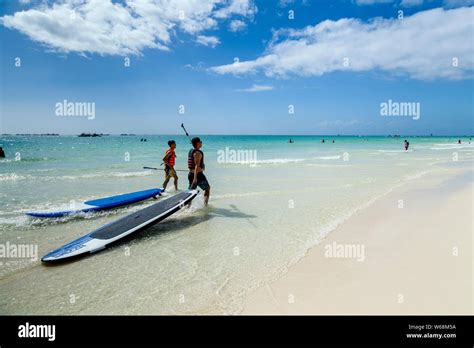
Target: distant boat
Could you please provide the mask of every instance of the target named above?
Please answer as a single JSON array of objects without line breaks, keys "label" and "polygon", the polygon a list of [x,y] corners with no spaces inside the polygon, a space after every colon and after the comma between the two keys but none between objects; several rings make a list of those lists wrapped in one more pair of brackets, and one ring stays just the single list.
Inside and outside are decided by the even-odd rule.
[{"label": "distant boat", "polygon": [[81,133],[81,134],[77,136],[80,137],[101,137],[103,136],[102,132],[101,134],[93,133]]},{"label": "distant boat", "polygon": [[[33,134],[29,134],[17,133],[16,136],[59,136],[59,134],[53,133],[49,133]],[[9,134],[2,134],[5,135],[11,135]]]}]

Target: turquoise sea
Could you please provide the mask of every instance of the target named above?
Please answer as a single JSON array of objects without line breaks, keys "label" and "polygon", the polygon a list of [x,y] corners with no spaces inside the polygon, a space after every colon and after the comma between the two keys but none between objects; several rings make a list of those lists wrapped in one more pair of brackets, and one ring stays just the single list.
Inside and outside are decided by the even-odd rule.
[{"label": "turquoise sea", "polygon": [[[204,207],[202,197],[196,199],[190,209],[182,211],[161,223],[98,254],[62,266],[46,267],[38,260],[3,259],[0,271],[0,314],[174,314],[239,313],[244,295],[282,273],[342,222],[396,187],[412,180],[420,180],[428,172],[473,167],[474,146],[469,137],[281,136],[203,136],[203,140],[207,175],[212,188],[210,207]],[[74,136],[17,136],[3,135],[0,140],[7,157],[0,160],[0,244],[12,243],[37,245],[39,257],[64,244],[124,215],[153,203],[149,201],[110,211],[47,220],[27,217],[24,212],[68,206],[70,203],[161,186],[164,172],[143,169],[143,166],[159,167],[169,139],[177,141],[177,168],[185,170],[189,143],[185,136],[144,135],[85,138]],[[181,189],[187,188],[187,174],[179,171]],[[404,138],[411,142],[408,152],[403,147]],[[175,193],[171,184],[165,196]]]}]

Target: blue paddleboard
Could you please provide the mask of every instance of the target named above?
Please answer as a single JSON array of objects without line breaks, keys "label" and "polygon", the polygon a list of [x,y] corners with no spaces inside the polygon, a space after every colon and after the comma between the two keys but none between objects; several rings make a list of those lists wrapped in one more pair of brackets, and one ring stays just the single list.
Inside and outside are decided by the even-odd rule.
[{"label": "blue paddleboard", "polygon": [[103,249],[109,244],[114,242],[130,234],[149,227],[159,222],[178,211],[193,200],[199,192],[196,190],[187,190],[142,209],[125,216],[115,221],[105,225],[91,232],[80,238],[70,242],[42,257],[41,262],[51,262],[58,261],[78,256],[82,254],[93,253]]},{"label": "blue paddleboard", "polygon": [[35,217],[46,217],[50,218],[55,217],[60,217],[80,213],[97,211],[114,208],[131,204],[151,198],[161,194],[164,190],[161,188],[156,188],[152,189],[113,196],[72,204],[69,208],[58,210],[35,211],[26,213],[27,215]]}]

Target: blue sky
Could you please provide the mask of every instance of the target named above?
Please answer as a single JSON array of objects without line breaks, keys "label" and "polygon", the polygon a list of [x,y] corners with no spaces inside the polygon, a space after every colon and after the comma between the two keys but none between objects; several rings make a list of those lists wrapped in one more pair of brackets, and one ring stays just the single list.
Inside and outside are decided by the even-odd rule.
[{"label": "blue sky", "polygon": [[[473,2],[466,0],[403,0],[279,1],[221,0],[198,1],[176,0],[171,5],[164,0],[151,0],[147,2],[91,0],[82,5],[72,0],[58,1],[0,1],[1,69],[1,133],[35,133],[54,132],[64,134],[87,132],[153,134],[179,134],[182,121],[196,134],[454,134],[472,134],[474,114],[473,55]],[[55,104],[64,100],[95,103],[96,115],[93,121],[83,117],[59,117],[55,115]],[[421,117],[381,117],[380,103],[388,101],[420,103]],[[130,57],[131,67],[124,67],[124,57]],[[21,67],[14,66],[16,57],[21,58]],[[294,114],[288,114],[288,105],[294,105]],[[185,106],[185,114],[178,113],[180,104]],[[294,11],[294,19],[288,19],[290,10]],[[459,63],[453,67],[453,58]]]}]

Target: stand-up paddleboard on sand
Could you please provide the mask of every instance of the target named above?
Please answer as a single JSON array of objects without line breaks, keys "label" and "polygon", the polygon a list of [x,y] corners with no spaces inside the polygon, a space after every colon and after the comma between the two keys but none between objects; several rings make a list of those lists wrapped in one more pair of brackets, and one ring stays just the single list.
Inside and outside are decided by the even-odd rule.
[{"label": "stand-up paddleboard on sand", "polygon": [[27,215],[35,217],[59,217],[87,212],[97,211],[119,207],[135,203],[160,195],[164,191],[161,187],[147,190],[140,191],[91,200],[76,204],[71,204],[70,209],[37,211],[27,212]]},{"label": "stand-up paddleboard on sand", "polygon": [[133,213],[113,222],[103,226],[96,230],[84,236],[61,247],[44,256],[41,260],[45,262],[57,261],[87,253],[92,253],[104,249],[107,245],[120,239],[132,233],[146,228],[161,221],[179,210],[194,199],[199,191],[196,190],[189,190],[180,193]]}]

